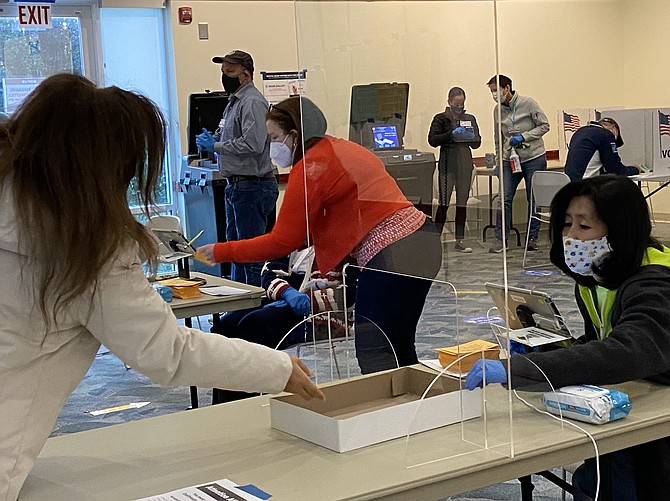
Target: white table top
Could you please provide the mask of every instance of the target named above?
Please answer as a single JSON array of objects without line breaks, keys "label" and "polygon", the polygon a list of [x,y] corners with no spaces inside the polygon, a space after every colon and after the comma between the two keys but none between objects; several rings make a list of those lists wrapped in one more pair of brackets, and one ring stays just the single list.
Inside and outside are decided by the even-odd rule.
[{"label": "white table top", "polygon": [[241,295],[229,296],[216,296],[204,294],[198,297],[189,299],[182,299],[174,298],[169,304],[177,318],[186,318],[213,314],[225,311],[231,311],[259,306],[260,300],[265,294],[264,289],[218,277],[197,272],[192,272],[190,277],[197,278],[204,278],[206,281],[206,286],[221,286],[225,285],[250,291],[249,293]]},{"label": "white table top", "polygon": [[[330,500],[339,499],[432,500],[577,461],[593,455],[593,446],[584,434],[529,409],[517,401],[513,401],[514,458],[489,449],[481,449],[461,439],[463,435],[483,442],[483,418],[468,421],[464,427],[453,425],[412,436],[409,450],[403,438],[341,454],[331,451],[270,428],[268,396],[255,398],[51,438],[47,442],[20,496],[21,501],[86,499],[92,501],[123,501],[160,493],[221,478],[228,478],[240,484],[254,484],[272,495],[274,500]],[[643,382],[634,382],[616,387],[628,392],[634,408],[626,419],[600,426],[578,423],[596,437],[601,454],[666,436],[670,433],[670,388]],[[493,443],[510,431],[507,408],[508,394],[498,385],[487,387],[489,443]],[[452,458],[412,467],[407,467],[444,456]],[[528,397],[537,405],[540,394],[523,394]]]},{"label": "white table top", "polygon": [[635,181],[656,181],[661,182],[670,181],[670,173],[653,174],[653,172],[644,173],[630,176],[627,176],[631,179]]}]

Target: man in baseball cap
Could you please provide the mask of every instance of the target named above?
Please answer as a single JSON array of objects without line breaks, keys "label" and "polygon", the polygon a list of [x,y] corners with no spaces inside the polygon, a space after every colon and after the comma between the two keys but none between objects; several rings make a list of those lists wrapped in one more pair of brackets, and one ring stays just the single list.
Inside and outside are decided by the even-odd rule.
[{"label": "man in baseball cap", "polygon": [[240,65],[253,74],[254,70],[254,66],[253,59],[251,55],[243,51],[239,50],[234,50],[223,56],[217,56],[212,58],[212,62],[217,64],[221,64],[225,62],[232,64],[236,64]]},{"label": "man in baseball cap", "polygon": [[[218,168],[227,182],[225,190],[226,241],[254,238],[268,231],[274,219],[278,188],[273,165],[269,156],[269,139],[266,127],[266,114],[270,105],[253,83],[254,62],[251,55],[241,50],[233,50],[225,55],[213,57],[212,62],[221,65],[222,85],[230,97],[218,129],[214,134],[205,130],[195,138],[198,150],[218,153]],[[260,286],[260,274],[263,263],[232,263],[231,277],[234,281]]]}]

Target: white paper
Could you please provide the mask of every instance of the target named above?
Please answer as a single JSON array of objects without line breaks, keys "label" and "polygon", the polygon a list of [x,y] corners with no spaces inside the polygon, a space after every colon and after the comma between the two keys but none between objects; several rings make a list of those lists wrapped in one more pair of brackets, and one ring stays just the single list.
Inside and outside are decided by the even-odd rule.
[{"label": "white paper", "polygon": [[224,499],[234,501],[258,501],[260,498],[247,493],[235,487],[235,483],[227,479],[222,479],[202,484],[183,488],[162,494],[152,496],[135,500],[136,501],[209,501]]},{"label": "white paper", "polygon": [[209,287],[201,287],[200,290],[203,293],[216,296],[231,296],[245,294],[250,292],[249,290],[230,286],[213,286]]},{"label": "white paper", "polygon": [[[439,372],[442,372],[443,368],[438,359],[429,359],[425,360],[419,360],[420,363],[427,367]],[[458,372],[450,370],[446,370],[443,374],[451,376],[457,378],[461,379],[465,378],[468,374],[462,374]]]}]

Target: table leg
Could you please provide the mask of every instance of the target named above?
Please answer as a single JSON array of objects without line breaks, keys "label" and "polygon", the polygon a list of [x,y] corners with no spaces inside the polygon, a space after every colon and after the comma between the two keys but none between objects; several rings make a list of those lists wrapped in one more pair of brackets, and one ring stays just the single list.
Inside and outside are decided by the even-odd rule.
[{"label": "table leg", "polygon": [[534,486],[531,479],[530,475],[522,477],[518,477],[521,485],[521,497],[522,501],[532,501],[533,497],[532,493],[534,489]]},{"label": "table leg", "polygon": [[489,214],[489,224],[485,225],[482,231],[482,241],[486,243],[486,234],[489,229],[495,229],[495,225],[493,217],[494,217],[494,211],[493,204],[494,196],[492,190],[492,176],[489,176],[488,180]]},{"label": "table leg", "polygon": [[[494,220],[494,211],[493,202],[496,196],[500,195],[494,195],[492,191],[492,176],[490,176],[488,181],[489,185],[489,224],[485,225],[482,231],[482,242],[486,242],[486,234],[489,229],[495,229],[496,226]],[[521,246],[521,239],[519,230],[511,224],[510,231],[516,234],[517,247]]]},{"label": "table leg", "polygon": [[[195,409],[199,407],[198,394],[196,386],[190,386],[190,394],[191,404],[190,409]],[[188,317],[184,319],[185,326],[191,328],[192,326],[192,318]]]}]

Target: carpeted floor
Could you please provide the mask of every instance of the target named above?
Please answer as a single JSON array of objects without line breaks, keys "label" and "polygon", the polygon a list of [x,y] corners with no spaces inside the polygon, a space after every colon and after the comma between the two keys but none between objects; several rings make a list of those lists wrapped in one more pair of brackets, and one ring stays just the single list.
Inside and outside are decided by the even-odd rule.
[{"label": "carpeted floor", "polygon": [[[449,346],[479,338],[494,341],[486,314],[493,305],[483,286],[486,281],[502,283],[503,273],[502,254],[487,253],[490,242],[480,243],[475,234],[469,242],[474,251],[470,255],[453,251],[453,241],[449,241],[449,234],[445,234],[446,238],[443,270],[437,278],[453,285],[458,292],[456,302],[450,285],[440,282],[435,283],[428,298],[417,332],[416,345],[419,358],[436,358],[435,348]],[[144,376],[131,369],[126,369],[123,363],[102,347],[90,370],[70,398],[58,418],[53,435],[75,432],[185,410],[189,404],[189,388],[164,388],[154,385]],[[522,247],[511,246],[507,254],[508,285],[539,289],[551,295],[570,328],[578,332],[583,328],[574,302],[572,281],[559,273],[548,263],[547,242],[541,242],[540,250],[531,254],[531,264],[541,264],[539,268],[528,270],[521,269]],[[318,380],[322,382],[337,377],[338,367],[342,378],[358,373],[353,351],[342,343],[337,347],[336,368],[324,348],[315,352],[309,347],[302,348],[300,355],[316,372]],[[449,498],[453,501],[521,500],[518,481],[510,481]],[[541,478],[537,478],[534,500],[545,501],[561,500],[561,489]],[[150,402],[144,406],[92,417],[89,412],[138,402]],[[211,389],[199,389],[200,405],[210,405]],[[656,224],[656,234],[667,232],[670,225]],[[202,316],[199,320],[202,330],[209,331],[208,319]]]}]

